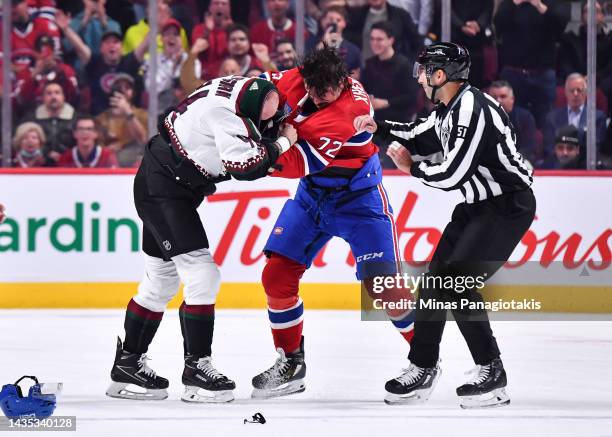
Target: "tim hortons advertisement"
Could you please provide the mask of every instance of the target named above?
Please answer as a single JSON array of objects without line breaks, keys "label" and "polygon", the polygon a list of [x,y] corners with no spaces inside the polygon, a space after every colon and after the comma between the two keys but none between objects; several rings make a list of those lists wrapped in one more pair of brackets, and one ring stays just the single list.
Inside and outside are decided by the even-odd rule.
[{"label": "tim hortons advertisement", "polygon": [[[0,178],[0,198],[6,206],[9,217],[0,227],[0,251],[2,259],[0,282],[129,282],[138,280],[142,272],[140,249],[140,224],[132,202],[132,175],[18,175],[2,174]],[[507,270],[529,265],[561,269],[559,274],[549,275],[550,283],[582,282],[585,267],[592,279],[599,272],[609,270],[612,259],[611,241],[612,203],[603,200],[609,198],[610,177],[537,177],[534,186],[538,204],[536,220],[514,252]],[[258,282],[264,261],[262,249],[283,204],[295,191],[297,181],[267,178],[253,182],[230,181],[219,185],[217,193],[207,198],[200,209],[215,259],[227,280],[238,282]],[[406,263],[418,265],[430,257],[455,205],[460,199],[454,194],[432,189],[407,176],[387,176],[384,181],[395,215],[401,254]],[[312,267],[304,276],[304,282],[329,283],[349,283],[355,281],[354,260],[346,243],[335,238],[319,254]],[[529,283],[530,275],[511,275],[511,280]]]}]

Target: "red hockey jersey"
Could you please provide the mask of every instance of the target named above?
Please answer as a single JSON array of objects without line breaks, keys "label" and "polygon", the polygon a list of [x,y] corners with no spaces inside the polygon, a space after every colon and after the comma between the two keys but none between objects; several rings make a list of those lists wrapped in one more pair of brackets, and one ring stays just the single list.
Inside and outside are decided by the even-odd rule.
[{"label": "red hockey jersey", "polygon": [[282,72],[274,72],[266,73],[266,77],[276,85],[281,95],[281,107],[287,116],[286,121],[294,126],[298,133],[298,142],[279,157],[277,162],[279,169],[273,172],[272,176],[291,178],[297,178],[320,172],[329,167],[352,169],[359,169],[371,157],[378,152],[378,148],[372,142],[373,135],[367,132],[356,132],[353,126],[354,119],[358,116],[373,113],[369,97],[360,82],[349,78],[349,86],[343,91],[338,99],[324,108],[308,114],[302,111],[308,97],[299,69],[296,68]]}]

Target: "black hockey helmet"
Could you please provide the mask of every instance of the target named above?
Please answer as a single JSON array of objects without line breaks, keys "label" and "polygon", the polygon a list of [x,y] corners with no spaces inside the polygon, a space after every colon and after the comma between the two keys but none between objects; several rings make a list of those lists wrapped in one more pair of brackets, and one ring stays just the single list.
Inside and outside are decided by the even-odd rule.
[{"label": "black hockey helmet", "polygon": [[419,55],[415,64],[414,74],[416,78],[424,70],[427,78],[431,77],[434,72],[439,69],[444,71],[447,77],[447,81],[464,81],[468,79],[471,62],[468,50],[464,47],[455,43],[445,42],[441,42],[425,47]]}]

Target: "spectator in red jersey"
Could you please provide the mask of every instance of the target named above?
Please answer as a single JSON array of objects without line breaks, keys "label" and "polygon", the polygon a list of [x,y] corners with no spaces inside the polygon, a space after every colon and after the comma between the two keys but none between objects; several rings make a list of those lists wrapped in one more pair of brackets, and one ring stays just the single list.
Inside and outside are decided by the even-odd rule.
[{"label": "spectator in red jersey", "polygon": [[231,8],[229,0],[211,0],[209,7],[204,16],[203,22],[195,26],[191,38],[193,46],[199,38],[205,41],[201,45],[201,50],[198,57],[201,64],[202,72],[203,77],[215,75],[222,61],[228,56],[226,28],[233,23],[231,17]]},{"label": "spectator in red jersey", "polygon": [[94,119],[90,116],[82,115],[77,117],[74,124],[74,137],[76,141],[76,145],[72,148],[64,152],[60,159],[58,164],[60,167],[87,168],[114,168],[118,166],[117,159],[114,152],[111,149],[103,147],[97,143],[98,135]]},{"label": "spectator in red jersey", "polygon": [[75,71],[71,66],[62,62],[60,57],[54,51],[54,43],[52,38],[47,35],[40,35],[36,43],[37,59],[33,69],[32,69],[22,85],[18,101],[22,105],[28,105],[35,101],[39,101],[42,95],[44,85],[48,82],[54,82],[59,84],[62,88],[66,99],[70,104],[74,105],[78,102],[79,90]]},{"label": "spectator in red jersey", "polygon": [[48,82],[44,84],[42,98],[44,102],[33,111],[35,112],[26,117],[26,121],[34,121],[42,127],[46,137],[46,142],[43,151],[43,153],[55,162],[59,161],[60,156],[69,146],[73,144],[72,133],[72,127],[75,111],[73,107],[65,101],[65,96],[61,85],[56,82]]},{"label": "spectator in red jersey", "polygon": [[266,3],[270,18],[258,22],[251,28],[251,42],[265,44],[269,49],[272,59],[275,60],[277,55],[276,48],[278,41],[282,39],[286,39],[295,40],[295,33],[296,27],[294,22],[288,18],[289,4],[289,0],[266,0]]},{"label": "spectator in red jersey", "polygon": [[[11,45],[13,53],[18,64],[23,64],[28,67],[33,67],[33,61],[30,54],[36,50],[36,45],[37,41],[41,35],[48,35],[51,39],[53,43],[53,50],[59,53],[60,47],[59,30],[51,18],[53,14],[45,13],[40,13],[31,16],[27,0],[12,0],[12,22]],[[1,23],[0,22],[0,45],[3,33]]]},{"label": "spectator in red jersey", "polygon": [[16,130],[13,140],[13,146],[15,153],[12,166],[22,168],[41,167],[55,164],[56,163],[46,157],[43,152],[43,146],[46,140],[43,130],[37,123],[31,122],[26,122],[19,125]]}]

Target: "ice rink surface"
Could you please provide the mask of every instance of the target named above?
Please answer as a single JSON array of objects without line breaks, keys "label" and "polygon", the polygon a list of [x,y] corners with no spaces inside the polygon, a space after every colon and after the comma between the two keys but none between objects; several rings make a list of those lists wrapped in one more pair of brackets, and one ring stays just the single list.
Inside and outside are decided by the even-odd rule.
[{"label": "ice rink surface", "polygon": [[[454,390],[468,378],[463,374],[474,365],[456,324],[448,322],[441,351],[442,377],[429,402],[421,406],[388,406],[383,403],[385,381],[397,375],[406,364],[407,347],[391,325],[383,322],[361,322],[357,311],[306,311],[304,331],[308,372],[305,393],[275,400],[255,401],[250,399],[251,377],[270,366],[276,358],[265,311],[218,311],[212,359],[218,369],[237,381],[236,400],[229,405],[187,404],[181,401],[182,343],[176,309],[167,312],[149,352],[151,368],[170,380],[169,399],[144,402],[108,398],[104,395],[114,354],[116,334],[123,334],[123,310],[2,310],[0,314],[0,384],[11,383],[24,374],[37,375],[42,382],[64,382],[64,388],[55,415],[72,415],[77,417],[77,434],[85,436],[282,436],[360,436],[379,437],[395,435],[412,436],[546,436],[612,436],[612,322],[545,321],[533,322],[497,322],[493,324],[509,379],[508,391],[513,402],[507,407],[466,412],[459,408]],[[267,424],[243,424],[243,419],[251,416],[260,411],[267,420]]]}]

